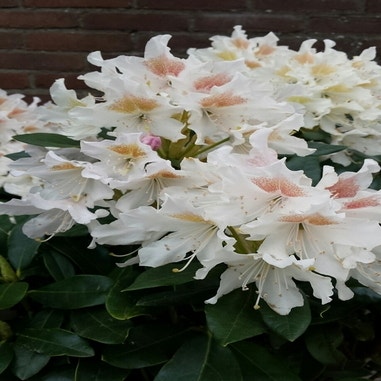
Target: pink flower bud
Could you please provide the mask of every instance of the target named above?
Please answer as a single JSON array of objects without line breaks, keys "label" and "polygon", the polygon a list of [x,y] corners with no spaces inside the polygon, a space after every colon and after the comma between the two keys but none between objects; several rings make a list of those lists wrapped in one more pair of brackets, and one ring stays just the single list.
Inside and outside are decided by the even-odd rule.
[{"label": "pink flower bud", "polygon": [[148,145],[154,150],[156,150],[160,148],[161,144],[161,138],[158,136],[157,136],[150,134],[146,134],[148,135],[143,135],[140,140],[141,140],[141,142]]}]

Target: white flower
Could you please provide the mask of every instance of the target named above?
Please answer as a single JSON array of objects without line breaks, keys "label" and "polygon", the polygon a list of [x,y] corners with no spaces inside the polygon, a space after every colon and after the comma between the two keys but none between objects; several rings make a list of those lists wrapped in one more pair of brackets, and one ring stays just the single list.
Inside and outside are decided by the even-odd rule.
[{"label": "white flower", "polygon": [[115,140],[107,139],[100,141],[93,142],[89,141],[81,141],[81,151],[90,157],[100,161],[89,164],[82,174],[86,177],[92,178],[110,186],[110,188],[124,190],[129,189],[130,182],[142,180],[146,174],[146,167],[150,164],[160,162],[166,164],[166,162],[158,156],[157,152],[152,149],[149,145],[142,143],[141,139],[142,133],[126,133],[119,134]]},{"label": "white flower", "polygon": [[236,254],[231,256],[231,260],[226,262],[228,267],[221,276],[221,280],[219,288],[216,295],[205,302],[210,303],[216,303],[219,297],[237,288],[241,288],[246,291],[248,284],[255,282],[257,289],[258,297],[253,303],[255,309],[260,308],[260,299],[264,299],[269,306],[278,313],[282,315],[287,315],[292,308],[304,305],[304,300],[302,295],[294,280],[309,282],[313,289],[314,296],[321,299],[323,303],[328,303],[331,299],[333,293],[330,279],[315,273],[311,271],[311,260],[300,261],[291,256],[287,259],[279,266],[275,266],[267,262],[257,254]]},{"label": "white flower", "polygon": [[139,261],[140,265],[155,267],[174,262],[178,262],[186,259],[190,261],[196,257],[201,263],[214,257],[217,246],[222,248],[223,242],[230,239],[218,227],[214,222],[207,219],[202,209],[196,208],[183,197],[176,198],[167,196],[160,210],[150,207],[140,207],[125,213],[121,213],[118,219],[109,225],[100,225],[92,230],[92,235],[97,242],[104,243],[132,244],[141,241],[143,246],[138,250]]}]

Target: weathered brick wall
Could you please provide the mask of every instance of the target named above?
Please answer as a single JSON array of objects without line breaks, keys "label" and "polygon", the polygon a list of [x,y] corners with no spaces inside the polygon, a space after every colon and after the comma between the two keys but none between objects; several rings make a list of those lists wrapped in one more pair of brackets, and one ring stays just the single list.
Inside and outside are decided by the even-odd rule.
[{"label": "weathered brick wall", "polygon": [[86,61],[87,53],[100,49],[106,58],[122,54],[141,55],[148,39],[155,34],[168,33],[173,35],[170,45],[174,54],[183,56],[189,47],[209,47],[208,38],[216,34],[230,35],[234,25],[242,25],[251,37],[264,35],[271,31],[275,32],[282,43],[296,49],[305,38],[330,38],[336,40],[338,49],[346,51],[350,56],[358,54],[366,47],[377,46],[380,58],[381,46],[381,0],[0,0],[0,87],[10,92],[21,92],[31,97],[36,95],[48,100],[48,89],[56,78],[66,77],[67,87],[81,89],[84,85],[75,78],[80,74],[94,69]]}]

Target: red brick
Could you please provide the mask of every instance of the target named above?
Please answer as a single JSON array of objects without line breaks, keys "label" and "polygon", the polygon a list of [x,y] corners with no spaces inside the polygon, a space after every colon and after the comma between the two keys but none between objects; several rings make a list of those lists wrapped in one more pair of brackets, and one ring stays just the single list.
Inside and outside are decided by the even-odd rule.
[{"label": "red brick", "polygon": [[381,14],[381,1],[379,0],[367,0],[366,9],[369,12],[380,12]]},{"label": "red brick", "polygon": [[88,66],[86,60],[86,54],[74,53],[61,53],[29,52],[31,53],[23,52],[3,52],[0,56],[0,69],[9,69],[32,70],[38,70],[42,71],[46,70],[53,71],[82,71]]},{"label": "red brick", "polygon": [[14,11],[9,10],[0,12],[0,28],[57,28],[78,27],[78,17],[76,13],[70,13],[59,11]]},{"label": "red brick", "polygon": [[24,72],[10,71],[0,71],[0,88],[3,89],[25,89],[29,87],[30,86],[28,74]]},{"label": "red brick", "polygon": [[172,53],[176,55],[179,53],[185,53],[190,48],[203,48],[210,47],[210,42],[209,38],[212,36],[209,34],[201,33],[197,33],[187,34],[183,33],[181,34],[174,34],[172,38],[169,43],[169,45],[172,49]]},{"label": "red brick", "polygon": [[[168,44],[171,50],[171,53],[175,56],[182,57],[186,57],[186,51],[190,48],[205,48],[210,46],[210,42],[209,39],[211,35],[206,33],[183,33],[174,33]],[[136,34],[134,39],[136,43],[135,49],[138,53],[137,54],[141,55],[144,50],[145,46],[150,38],[156,35],[156,33],[150,32],[140,32]]]},{"label": "red brick", "polygon": [[156,13],[134,13],[130,12],[120,13],[101,13],[89,12],[84,15],[82,19],[82,25],[84,29],[106,29],[134,31],[139,30],[162,32],[160,31],[181,31],[188,30],[189,17],[184,14],[174,13],[170,14]]},{"label": "red brick", "polygon": [[[204,33],[187,33],[181,32],[179,33],[173,33],[171,38],[168,43],[168,47],[170,48],[173,55],[177,57],[186,57],[186,52],[190,47],[202,48],[210,46],[209,35]],[[129,54],[133,54],[138,56],[142,56],[144,52],[144,49],[149,39],[157,35],[157,33],[151,32],[139,32],[134,35],[135,47],[134,52],[128,53]]]},{"label": "red brick", "polygon": [[106,33],[93,32],[73,31],[69,32],[65,31],[39,31],[37,32],[30,32],[25,37],[25,45],[26,49],[31,50],[62,51],[70,51],[74,52],[78,51],[89,52],[98,50],[103,51],[118,52],[129,51],[132,47],[132,42],[129,34],[125,33],[110,32]]},{"label": "red brick", "polygon": [[36,97],[40,99],[40,103],[38,104],[42,104],[47,102],[51,100],[48,90],[44,89],[28,89],[23,91],[23,95],[25,95],[24,100],[28,103],[32,103],[34,99]]},{"label": "red brick", "polygon": [[56,80],[60,78],[64,78],[66,87],[70,89],[89,89],[83,81],[78,79],[79,74],[75,73],[65,73],[64,75],[57,73],[43,73],[38,71],[32,74],[33,81],[35,86],[39,88],[49,88]]},{"label": "red brick", "polygon": [[144,8],[150,9],[173,10],[214,10],[218,11],[227,10],[239,10],[246,9],[246,0],[207,0],[209,1],[201,0],[184,1],[164,0],[138,0],[137,5],[137,9]]},{"label": "red brick", "polygon": [[381,18],[377,17],[345,16],[339,17],[311,17],[308,21],[306,32],[312,31],[312,32],[335,33],[350,33],[356,34],[360,33],[373,34],[381,34]]},{"label": "red brick", "polygon": [[22,4],[26,7],[37,7],[62,8],[66,8],[70,7],[77,8],[127,8],[131,7],[132,0],[24,0]]},{"label": "red brick", "polygon": [[1,0],[0,4],[0,8],[5,8],[18,7],[19,5],[19,1],[17,0]]},{"label": "red brick", "polygon": [[19,49],[23,47],[23,36],[21,32],[0,31],[0,49]]},{"label": "red brick", "polygon": [[285,1],[273,0],[256,0],[254,7],[256,9],[276,11],[284,11],[290,13],[296,13],[312,11],[320,11],[326,13],[330,13],[334,11],[347,11],[358,12],[364,9],[364,0],[289,0]]},{"label": "red brick", "polygon": [[355,36],[350,38],[346,37],[340,38],[336,40],[337,43],[336,48],[343,51],[347,53],[349,57],[358,56],[365,49],[372,47],[376,47],[376,52],[377,54],[375,60],[376,62],[380,62],[381,54],[381,38],[375,37],[377,38],[361,38],[361,36]]},{"label": "red brick", "polygon": [[231,35],[234,25],[242,25],[243,29],[249,32],[275,32],[279,31],[286,32],[298,32],[303,30],[305,26],[305,22],[303,16],[286,15],[256,14],[243,13],[235,14],[218,14],[214,13],[208,14],[204,13],[195,19],[194,24],[194,31],[210,32],[213,31],[213,34],[218,34]]},{"label": "red brick", "polygon": [[287,46],[291,49],[297,51],[298,51],[303,41],[313,38],[318,40],[317,41],[314,45],[314,46],[317,50],[321,50],[324,46],[325,45],[321,42],[324,38],[328,38],[328,36],[321,37],[314,35],[307,35],[299,34],[296,36],[292,34],[290,35],[282,35],[281,33],[277,34],[277,35],[279,39],[278,44],[279,46],[284,45],[282,46]]}]

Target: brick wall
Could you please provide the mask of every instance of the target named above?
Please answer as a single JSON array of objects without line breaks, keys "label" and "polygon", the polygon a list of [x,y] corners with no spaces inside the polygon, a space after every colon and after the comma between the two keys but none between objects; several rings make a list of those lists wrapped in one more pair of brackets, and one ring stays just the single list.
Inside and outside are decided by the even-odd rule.
[{"label": "brick wall", "polygon": [[359,54],[365,47],[378,46],[378,63],[381,56],[381,0],[0,0],[0,87],[10,92],[22,92],[29,100],[33,96],[39,96],[44,100],[48,99],[48,89],[56,78],[65,77],[68,87],[80,90],[84,85],[75,77],[93,69],[86,61],[87,53],[100,49],[105,57],[112,57],[121,54],[141,55],[146,42],[154,34],[169,33],[173,35],[170,46],[175,55],[184,56],[187,48],[209,46],[208,38],[216,34],[230,35],[234,25],[242,25],[250,37],[266,35],[271,30],[280,38],[280,43],[295,48],[306,38],[331,38],[337,42],[337,48],[346,52],[351,56]]}]

